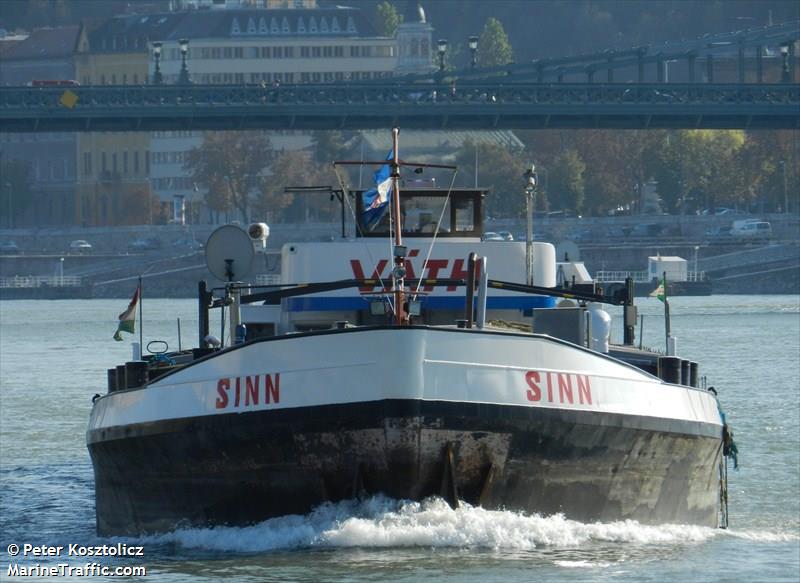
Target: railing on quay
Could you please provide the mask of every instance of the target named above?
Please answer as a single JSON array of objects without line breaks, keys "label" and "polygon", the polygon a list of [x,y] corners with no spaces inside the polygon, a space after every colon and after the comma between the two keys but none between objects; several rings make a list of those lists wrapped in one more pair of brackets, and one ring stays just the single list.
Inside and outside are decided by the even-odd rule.
[{"label": "railing on quay", "polygon": [[[636,283],[648,283],[655,279],[650,277],[647,270],[637,271],[620,271],[603,270],[596,272],[594,280],[600,283],[617,282],[625,281],[629,277]],[[686,281],[691,282],[707,281],[707,277],[705,271],[688,271],[686,275]]]},{"label": "railing on quay", "polygon": [[0,87],[0,130],[14,132],[49,131],[144,131],[168,129],[246,129],[269,128],[305,129],[386,127],[396,123],[404,127],[421,128],[496,127],[521,128],[572,127],[769,127],[800,128],[800,84],[704,84],[486,83],[467,81],[460,84],[403,83],[389,80],[380,84],[320,84],[268,86],[252,85],[168,85],[44,87]]},{"label": "railing on quay", "polygon": [[0,288],[29,288],[52,287],[78,287],[82,285],[82,278],[77,276],[18,276],[6,277],[0,278]]}]

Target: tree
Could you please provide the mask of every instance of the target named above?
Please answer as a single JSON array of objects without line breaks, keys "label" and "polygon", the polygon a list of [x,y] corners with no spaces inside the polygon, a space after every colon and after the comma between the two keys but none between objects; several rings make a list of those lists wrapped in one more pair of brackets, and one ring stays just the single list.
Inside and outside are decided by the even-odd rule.
[{"label": "tree", "polygon": [[479,39],[477,59],[478,65],[482,67],[490,67],[506,65],[513,61],[513,51],[508,38],[501,22],[494,18],[488,18]]},{"label": "tree", "polygon": [[296,195],[284,192],[286,187],[313,184],[317,178],[317,168],[312,164],[310,154],[305,151],[285,151],[276,156],[269,168],[269,176],[262,183],[261,193],[254,205],[260,217],[273,221],[277,219],[293,221],[301,221],[306,219],[310,207],[308,197],[315,195],[309,194]]},{"label": "tree", "polygon": [[238,210],[244,223],[250,221],[250,202],[252,190],[257,190],[270,153],[270,142],[264,134],[259,132],[210,132],[205,134],[202,145],[190,151],[184,168],[192,173],[194,181],[207,189],[206,202],[210,209],[219,212],[228,212],[234,209]]},{"label": "tree", "polygon": [[33,197],[32,184],[32,172],[30,162],[21,160],[12,159],[7,161],[3,161],[0,167],[0,205],[0,216],[5,217],[5,223],[9,226],[14,225],[14,216],[19,216],[21,211],[29,206]]},{"label": "tree", "polygon": [[585,185],[584,176],[586,166],[577,151],[573,149],[568,149],[559,154],[554,160],[549,170],[549,196],[551,207],[567,210],[572,210],[579,214],[583,209]]},{"label": "tree", "polygon": [[752,191],[743,179],[743,173],[739,165],[739,154],[745,142],[745,133],[738,130],[683,130],[664,134],[661,140],[650,145],[644,159],[648,172],[658,183],[657,192],[671,212],[683,211],[689,197],[694,199],[696,205],[711,208],[720,203],[741,204],[750,198],[748,193]]},{"label": "tree", "polygon": [[475,160],[478,159],[478,174],[479,186],[489,188],[491,192],[487,198],[486,205],[487,215],[495,217],[508,217],[521,216],[524,208],[523,190],[525,185],[523,175],[526,163],[519,152],[511,150],[499,145],[466,141],[457,154],[456,161],[459,171],[457,178],[462,186],[474,186]]},{"label": "tree", "polygon": [[401,23],[403,19],[394,6],[387,1],[383,1],[375,7],[376,13],[377,27],[380,35],[388,37],[393,37],[399,24]]}]

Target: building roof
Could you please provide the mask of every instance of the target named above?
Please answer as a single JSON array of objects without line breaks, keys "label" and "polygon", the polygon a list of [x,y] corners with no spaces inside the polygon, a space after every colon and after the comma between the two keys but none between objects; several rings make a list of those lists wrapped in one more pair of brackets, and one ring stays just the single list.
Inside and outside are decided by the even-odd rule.
[{"label": "building roof", "polygon": [[194,11],[184,12],[180,21],[164,40],[177,40],[181,38],[237,38],[258,37],[265,38],[287,36],[332,37],[379,36],[374,27],[360,10],[347,7],[296,9],[254,9]]},{"label": "building roof", "polygon": [[146,51],[147,42],[206,38],[270,38],[291,36],[324,37],[365,37],[378,36],[375,28],[360,10],[346,7],[335,8],[192,10],[165,13],[120,15],[110,18],[89,32],[89,43],[91,52],[133,52]]},{"label": "building roof", "polygon": [[17,59],[49,59],[67,57],[74,53],[80,27],[76,25],[57,28],[46,28],[35,30],[25,39],[15,43],[2,52],[4,60]]}]

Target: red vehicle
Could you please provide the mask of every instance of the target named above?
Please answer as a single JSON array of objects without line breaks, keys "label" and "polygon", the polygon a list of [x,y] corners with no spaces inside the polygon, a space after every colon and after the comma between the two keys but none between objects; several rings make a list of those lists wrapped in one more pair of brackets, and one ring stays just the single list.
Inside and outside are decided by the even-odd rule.
[{"label": "red vehicle", "polygon": [[78,86],[81,84],[77,81],[73,80],[33,80],[28,83],[29,86],[36,87],[48,87],[71,86]]}]

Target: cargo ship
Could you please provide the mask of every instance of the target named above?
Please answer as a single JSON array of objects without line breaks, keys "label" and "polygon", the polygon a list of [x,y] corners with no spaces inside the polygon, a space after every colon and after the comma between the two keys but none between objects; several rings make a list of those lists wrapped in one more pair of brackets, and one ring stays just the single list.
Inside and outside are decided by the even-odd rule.
[{"label": "cargo ship", "polygon": [[[332,242],[287,243],[282,248],[281,283],[262,287],[244,283],[266,232],[264,225],[219,227],[208,240],[205,253],[210,271],[226,283],[215,289],[198,282],[198,346],[193,349],[142,355],[108,371],[108,392],[94,400],[86,438],[95,473],[97,528],[100,535],[134,535],[190,526],[248,525],[276,516],[307,513],[319,504],[378,494],[411,501],[441,495],[454,507],[462,503],[547,515],[557,513],[579,521],[635,520],[644,523],[679,523],[714,526],[725,520],[726,428],[715,392],[705,389],[697,363],[688,359],[636,349],[633,285],[556,284],[558,265],[552,244],[536,242],[482,242],[483,189],[402,188],[404,168],[427,166],[403,162],[398,155],[398,131],[388,160],[376,162],[375,187],[365,192],[343,190],[341,201],[354,201],[355,236]],[[619,344],[611,343],[607,304],[623,306],[624,336]],[[210,329],[210,310],[223,310],[224,332],[217,338]]]}]

